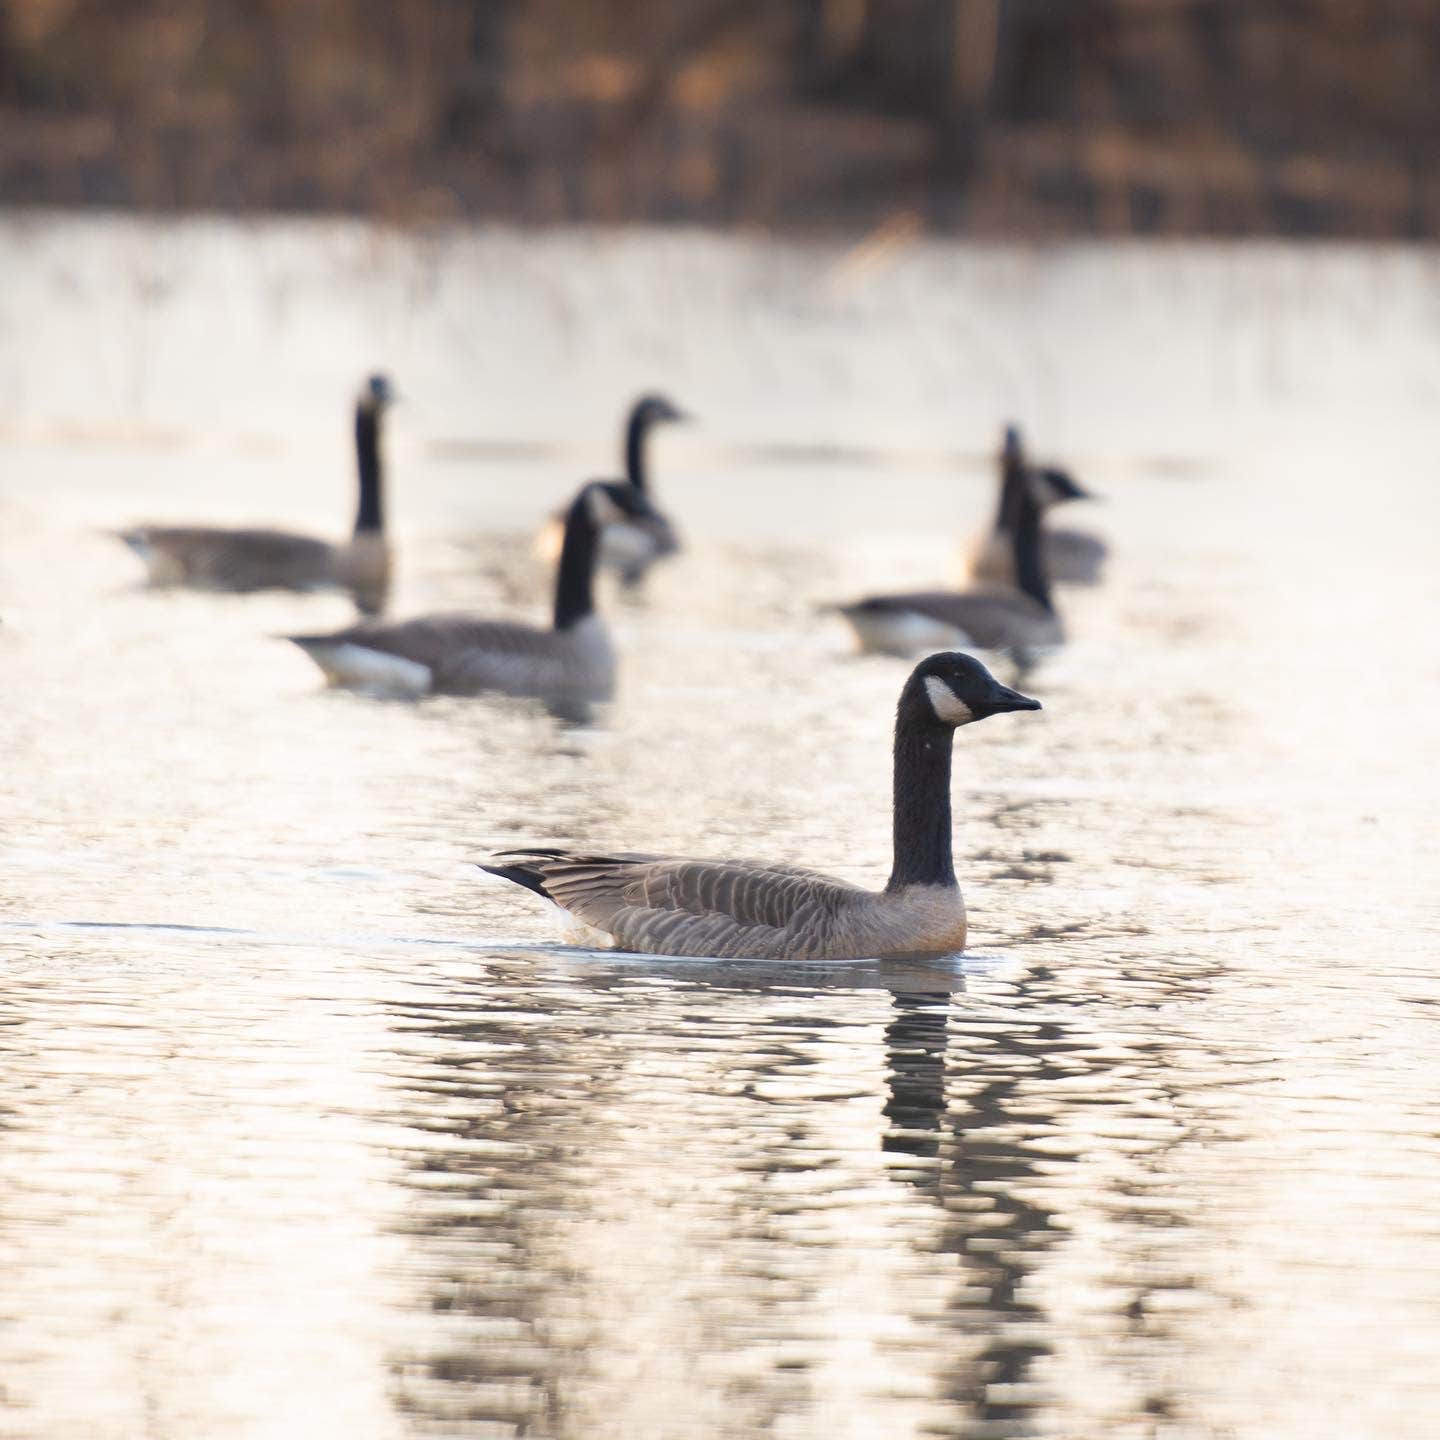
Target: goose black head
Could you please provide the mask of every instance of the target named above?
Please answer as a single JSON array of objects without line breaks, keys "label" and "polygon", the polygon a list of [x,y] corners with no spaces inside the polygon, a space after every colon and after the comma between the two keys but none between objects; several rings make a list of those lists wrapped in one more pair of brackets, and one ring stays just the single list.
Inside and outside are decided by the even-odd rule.
[{"label": "goose black head", "polygon": [[621,480],[594,480],[584,485],[582,493],[592,520],[596,526],[642,521],[656,517],[657,513],[644,493],[628,482]]},{"label": "goose black head", "polygon": [[646,427],[660,423],[678,423],[688,421],[691,417],[679,408],[665,396],[658,394],[648,394],[637,400],[632,410],[632,420]]},{"label": "goose black head", "polygon": [[1012,423],[1005,427],[1001,455],[1002,463],[1017,464],[1022,460],[1022,444],[1018,426]]},{"label": "goose black head", "polygon": [[957,727],[1001,713],[1041,710],[1040,702],[1001,684],[980,661],[963,652],[941,652],[927,657],[914,670],[906,687],[906,694],[922,705],[941,724]]},{"label": "goose black head", "polygon": [[360,390],[359,400],[360,406],[377,411],[382,410],[395,402],[398,397],[388,377],[382,373],[376,373],[367,377]]}]

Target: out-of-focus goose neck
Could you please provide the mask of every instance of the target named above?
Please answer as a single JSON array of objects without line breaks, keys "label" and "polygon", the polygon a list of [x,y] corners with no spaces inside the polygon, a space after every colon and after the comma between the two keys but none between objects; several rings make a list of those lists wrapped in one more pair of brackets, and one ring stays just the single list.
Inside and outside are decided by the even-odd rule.
[{"label": "out-of-focus goose neck", "polygon": [[1000,459],[1002,480],[995,529],[1003,535],[1013,534],[1017,519],[1017,513],[1025,483],[1026,460],[1018,428],[1012,425],[1007,427]]},{"label": "out-of-focus goose neck", "polygon": [[886,893],[894,893],[914,885],[955,887],[957,883],[953,868],[950,794],[953,729],[937,720],[925,696],[922,682],[913,676],[902,693],[897,712],[894,739],[893,808],[894,859]]},{"label": "out-of-focus goose neck", "polygon": [[643,492],[647,490],[648,477],[647,462],[647,439],[651,423],[651,415],[644,401],[636,404],[631,410],[625,431],[624,454],[626,475],[632,485]]},{"label": "out-of-focus goose neck", "polygon": [[1051,614],[1055,614],[1041,543],[1041,509],[1026,479],[1022,475],[1014,484],[1015,499],[1013,528],[1011,534],[1017,587]]},{"label": "out-of-focus goose neck", "polygon": [[553,622],[557,631],[570,629],[593,612],[593,584],[599,532],[591,506],[590,493],[586,488],[576,497],[567,513],[557,576]]},{"label": "out-of-focus goose neck", "polygon": [[382,467],[379,439],[380,415],[381,407],[372,400],[363,399],[357,403],[355,413],[355,432],[358,472],[359,500],[354,532],[356,536],[368,533],[380,533],[383,529]]},{"label": "out-of-focus goose neck", "polygon": [[1018,522],[1018,514],[1025,485],[1025,465],[1018,453],[1007,453],[1002,463],[1002,481],[999,504],[996,516],[995,529],[1005,536],[1012,536]]}]

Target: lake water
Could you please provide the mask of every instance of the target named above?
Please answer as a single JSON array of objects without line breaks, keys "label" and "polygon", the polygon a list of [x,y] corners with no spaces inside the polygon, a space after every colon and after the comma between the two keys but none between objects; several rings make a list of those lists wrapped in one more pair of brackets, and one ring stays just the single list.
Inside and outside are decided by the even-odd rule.
[{"label": "lake water", "polygon": [[[38,216],[0,223],[0,734],[0,1435],[28,1440],[409,1436],[847,1440],[881,1436],[1429,1440],[1440,1405],[1440,1039],[1436,883],[1440,846],[1440,264],[1424,251],[803,246],[690,234],[401,236],[344,225],[160,225]],[[952,965],[793,967],[619,957],[558,946],[538,905],[467,863],[492,848],[531,840],[787,859],[874,884],[888,869],[889,727],[904,664],[856,657],[825,601],[954,577],[959,544],[993,507],[986,454],[1011,416],[1107,497],[1082,517],[1115,546],[1107,585],[1061,595],[1073,642],[1027,681],[1046,707],[956,737],[956,862],[972,913],[972,950]],[[143,518],[268,519],[341,533],[350,508],[347,393],[378,365],[409,395],[390,437],[400,613],[453,605],[538,617],[549,589],[529,534],[580,477],[612,468],[618,411],[636,389],[663,386],[704,423],[658,438],[658,489],[691,545],[635,595],[604,594],[624,663],[618,700],[582,725],[514,700],[381,703],[323,690],[305,657],[270,636],[347,621],[342,598],[149,594],[104,527]]]}]

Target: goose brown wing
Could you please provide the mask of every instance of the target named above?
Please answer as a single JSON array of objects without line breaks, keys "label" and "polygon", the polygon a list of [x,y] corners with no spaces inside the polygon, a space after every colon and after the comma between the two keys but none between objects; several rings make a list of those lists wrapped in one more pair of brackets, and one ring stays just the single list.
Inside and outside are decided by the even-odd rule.
[{"label": "goose brown wing", "polygon": [[741,861],[700,861],[637,855],[599,855],[565,852],[523,851],[505,853],[495,871],[523,871],[528,880],[513,872],[507,876],[538,889],[578,919],[613,936],[623,948],[647,953],[735,958],[801,958],[833,952],[837,934],[873,896],[859,887],[802,869]]}]

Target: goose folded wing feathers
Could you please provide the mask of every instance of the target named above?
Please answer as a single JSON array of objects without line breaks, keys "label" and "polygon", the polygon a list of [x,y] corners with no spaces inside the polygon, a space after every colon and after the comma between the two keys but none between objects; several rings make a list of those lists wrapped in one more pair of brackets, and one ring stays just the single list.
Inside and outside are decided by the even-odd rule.
[{"label": "goose folded wing feathers", "polygon": [[250,530],[234,532],[227,540],[217,541],[208,557],[209,567],[218,579],[238,590],[252,584],[262,589],[270,584],[293,584],[320,583],[332,578],[336,555],[335,547],[328,542],[287,532]]},{"label": "goose folded wing feathers", "polygon": [[758,945],[776,954],[799,958],[825,941],[842,914],[868,897],[868,891],[795,867],[740,861],[698,861],[639,855],[594,855],[530,850],[499,855],[539,878],[545,894],[577,919],[613,935],[620,945],[664,954],[753,955]]},{"label": "goose folded wing feathers", "polygon": [[542,649],[550,634],[520,623],[490,621],[461,613],[422,616],[403,622],[362,623],[323,638],[338,643],[352,644],[398,656],[440,671],[468,654],[481,653],[528,655]]},{"label": "goose folded wing feathers", "polygon": [[121,535],[138,552],[155,558],[151,568],[164,576],[172,567],[178,577],[193,583],[206,584],[239,591],[327,581],[333,568],[335,549],[329,543],[306,536],[270,529],[221,529],[202,527],[138,527]]}]

